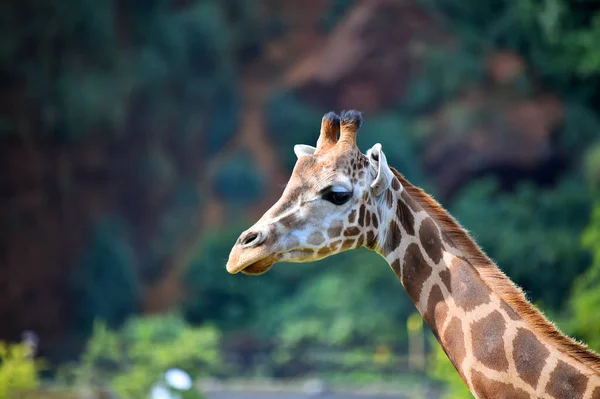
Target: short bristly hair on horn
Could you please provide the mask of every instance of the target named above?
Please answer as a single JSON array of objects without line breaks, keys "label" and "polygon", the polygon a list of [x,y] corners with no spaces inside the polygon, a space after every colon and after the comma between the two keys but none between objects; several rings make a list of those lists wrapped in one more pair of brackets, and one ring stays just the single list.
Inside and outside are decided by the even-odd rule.
[{"label": "short bristly hair on horn", "polygon": [[338,139],[338,134],[340,130],[340,118],[335,112],[329,112],[323,116],[321,125],[321,129],[319,138],[317,142],[317,151],[325,151],[332,147],[337,143]]},{"label": "short bristly hair on horn", "polygon": [[356,146],[356,137],[358,129],[362,126],[362,115],[360,111],[354,110],[348,110],[346,111],[342,111],[340,118],[340,137],[339,141],[347,144]]}]

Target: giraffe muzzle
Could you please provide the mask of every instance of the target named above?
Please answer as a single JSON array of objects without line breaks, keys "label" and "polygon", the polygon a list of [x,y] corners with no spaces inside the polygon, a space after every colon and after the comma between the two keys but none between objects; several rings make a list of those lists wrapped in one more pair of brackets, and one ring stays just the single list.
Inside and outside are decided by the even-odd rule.
[{"label": "giraffe muzzle", "polygon": [[278,257],[273,251],[272,245],[266,245],[268,235],[265,231],[251,228],[240,235],[230,253],[226,268],[228,272],[234,274],[240,272],[247,274],[261,274],[265,272],[277,261]]}]

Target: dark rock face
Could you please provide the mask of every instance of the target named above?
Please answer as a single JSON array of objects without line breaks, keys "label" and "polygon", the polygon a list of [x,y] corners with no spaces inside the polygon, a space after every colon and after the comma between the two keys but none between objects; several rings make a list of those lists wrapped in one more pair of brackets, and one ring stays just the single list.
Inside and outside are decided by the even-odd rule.
[{"label": "dark rock face", "polygon": [[448,93],[437,92],[439,88],[429,84],[440,77],[430,73],[428,66],[435,54],[446,54],[449,59],[462,57],[461,43],[438,26],[430,15],[413,2],[373,1],[356,5],[325,41],[324,45],[296,64],[287,76],[286,85],[297,92],[304,100],[316,106],[331,109],[358,108],[369,114],[376,114],[412,101],[414,89],[411,85],[420,80],[434,88],[426,105],[415,112],[405,109],[425,131],[416,133],[427,138],[422,160],[425,171],[437,184],[442,199],[446,199],[474,176],[487,173],[501,174],[520,173],[539,174],[546,164],[559,161],[552,143],[552,135],[564,120],[562,102],[536,82],[523,59],[515,53],[500,52],[474,59],[476,74],[471,77],[467,76],[454,92]]},{"label": "dark rock face", "polygon": [[449,45],[448,36],[435,24],[427,13],[413,2],[384,1],[361,2],[352,9],[326,40],[323,47],[314,51],[292,68],[287,76],[286,86],[296,89],[306,101],[319,106],[334,109],[360,109],[367,113],[377,112],[397,103],[406,95],[410,83],[418,74],[426,53],[426,49],[432,45]]},{"label": "dark rock face", "polygon": [[[507,96],[506,88],[491,83],[488,87],[476,88],[460,97],[445,104],[430,116],[433,129],[423,156],[423,165],[428,174],[432,176],[443,197],[447,198],[472,178],[484,174],[494,174],[509,180],[516,174],[538,176],[541,181],[552,177],[541,175],[546,164],[561,162],[552,141],[552,136],[563,120],[562,101],[549,94],[543,94],[532,96]],[[454,124],[458,113],[462,121],[460,127]]]}]

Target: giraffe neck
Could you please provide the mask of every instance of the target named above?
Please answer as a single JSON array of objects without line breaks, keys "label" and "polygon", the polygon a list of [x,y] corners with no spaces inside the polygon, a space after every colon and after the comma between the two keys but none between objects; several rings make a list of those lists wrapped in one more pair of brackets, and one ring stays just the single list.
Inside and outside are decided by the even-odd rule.
[{"label": "giraffe neck", "polygon": [[[472,393],[479,398],[581,398],[600,399],[600,374],[593,364],[583,362],[557,343],[570,340],[563,336],[553,339],[552,335],[531,321],[542,314],[533,317],[505,300],[500,288],[473,265],[468,253],[459,248],[441,223],[428,212],[405,188],[407,183],[404,179],[401,186],[398,173],[388,192],[383,194],[387,205],[382,219],[390,221],[381,225],[374,249],[386,259]],[[498,269],[496,278],[508,279]],[[585,356],[596,356],[581,347]],[[528,311],[535,311],[529,304]]]}]

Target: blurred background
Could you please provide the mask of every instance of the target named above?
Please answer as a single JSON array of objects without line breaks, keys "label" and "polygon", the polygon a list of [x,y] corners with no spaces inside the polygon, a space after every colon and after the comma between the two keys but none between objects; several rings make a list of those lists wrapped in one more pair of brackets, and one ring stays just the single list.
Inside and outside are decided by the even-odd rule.
[{"label": "blurred background", "polygon": [[470,398],[389,267],[376,254],[362,249],[310,264],[281,264],[262,277],[227,275],[224,266],[233,241],[278,198],[294,164],[293,144],[315,144],[322,114],[349,108],[363,110],[365,122],[358,139],[363,151],[380,141],[390,163],[441,201],[500,266],[566,332],[600,350],[600,49],[600,4],[592,0],[182,0],[79,1],[20,0],[0,4],[0,199],[0,397],[115,398],[189,398],[228,399],[329,397],[334,398]]}]

